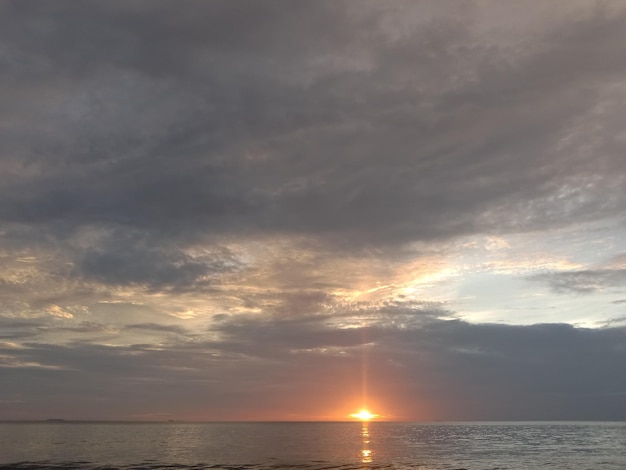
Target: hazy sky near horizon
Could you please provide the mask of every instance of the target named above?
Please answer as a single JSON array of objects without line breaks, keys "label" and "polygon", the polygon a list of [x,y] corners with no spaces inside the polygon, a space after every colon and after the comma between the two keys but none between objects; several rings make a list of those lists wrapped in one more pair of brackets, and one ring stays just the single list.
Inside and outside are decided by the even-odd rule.
[{"label": "hazy sky near horizon", "polygon": [[626,419],[626,3],[606,1],[330,1],[156,0],[56,1],[0,0],[0,411],[0,419],[81,418],[90,419],[338,419],[366,404],[390,419]]}]

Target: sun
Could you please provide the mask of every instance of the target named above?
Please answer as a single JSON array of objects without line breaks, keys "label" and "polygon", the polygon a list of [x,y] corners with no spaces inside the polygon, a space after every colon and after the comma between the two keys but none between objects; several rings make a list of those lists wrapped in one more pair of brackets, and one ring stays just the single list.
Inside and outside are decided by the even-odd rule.
[{"label": "sun", "polygon": [[350,414],[351,417],[354,418],[358,419],[362,421],[368,421],[375,418],[379,416],[378,414],[374,414],[370,413],[367,409],[361,409],[360,411],[356,413]]}]

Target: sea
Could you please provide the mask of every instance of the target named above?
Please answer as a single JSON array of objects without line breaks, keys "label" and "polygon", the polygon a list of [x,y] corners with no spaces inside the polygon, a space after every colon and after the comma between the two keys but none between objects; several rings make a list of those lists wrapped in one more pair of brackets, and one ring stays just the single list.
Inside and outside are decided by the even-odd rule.
[{"label": "sea", "polygon": [[143,469],[219,469],[232,470],[293,469],[308,470],[397,469],[498,470],[511,469],[626,470],[626,422],[524,422],[402,423],[380,422],[244,422],[194,423],[178,422],[156,423],[83,422],[0,423],[0,469]]}]

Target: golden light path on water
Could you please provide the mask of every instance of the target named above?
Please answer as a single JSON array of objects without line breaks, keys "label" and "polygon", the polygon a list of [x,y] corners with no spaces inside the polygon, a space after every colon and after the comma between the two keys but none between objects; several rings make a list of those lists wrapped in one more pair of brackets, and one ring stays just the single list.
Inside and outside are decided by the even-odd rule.
[{"label": "golden light path on water", "polygon": [[373,460],[372,455],[372,451],[370,448],[370,441],[369,424],[367,420],[364,420],[362,424],[361,435],[362,439],[361,462],[364,463],[372,463]]}]

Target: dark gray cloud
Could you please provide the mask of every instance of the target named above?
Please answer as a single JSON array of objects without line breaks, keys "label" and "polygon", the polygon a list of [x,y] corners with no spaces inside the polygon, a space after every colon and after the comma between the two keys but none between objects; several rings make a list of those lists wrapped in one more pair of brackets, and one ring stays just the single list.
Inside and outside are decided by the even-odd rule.
[{"label": "dark gray cloud", "polygon": [[241,262],[225,248],[215,247],[208,253],[195,257],[186,254],[175,246],[156,244],[152,241],[124,233],[120,236],[113,236],[94,247],[83,252],[75,275],[82,278],[115,285],[138,285],[157,290],[168,290],[200,289],[218,281],[221,274],[232,272],[241,267]]},{"label": "dark gray cloud", "polygon": [[2,318],[0,321],[0,325],[2,328],[0,334],[0,340],[5,341],[23,340],[30,337],[38,335],[38,323],[29,321],[18,321]]},{"label": "dark gray cloud", "polygon": [[143,323],[141,324],[131,324],[126,326],[127,329],[133,329],[153,331],[160,332],[171,333],[179,335],[187,335],[190,333],[183,328],[177,325],[171,325],[151,323]]},{"label": "dark gray cloud", "polygon": [[626,286],[626,269],[598,269],[594,270],[586,270],[546,273],[532,276],[530,280],[548,283],[551,289],[560,294],[589,294],[606,289]]},{"label": "dark gray cloud", "polygon": [[[559,150],[572,127],[594,119],[593,109],[610,98],[604,92],[620,74],[623,17],[591,16],[542,34],[528,50],[503,47],[472,34],[469,22],[440,18],[396,41],[366,14],[356,15],[349,3],[296,6],[280,2],[245,8],[241,3],[190,3],[183,10],[168,2],[129,5],[122,3],[44,6],[7,3],[5,20],[13,26],[2,29],[8,54],[28,61],[45,60],[38,84],[12,83],[12,91],[50,88],[39,110],[6,109],[8,113],[26,112],[32,138],[19,142],[11,129],[21,167],[6,190],[0,212],[6,220],[40,224],[58,221],[65,228],[98,223],[119,224],[180,234],[247,228],[256,231],[338,234],[355,239],[406,240],[456,235],[494,229],[532,229],[577,218],[602,217],[621,211],[621,196],[606,189],[624,169],[620,148],[609,129],[596,133],[594,153],[596,184],[587,182],[590,153]],[[364,54],[361,65],[340,62],[349,52]],[[370,29],[356,35],[355,17],[370,23]],[[290,70],[310,70],[311,75],[291,76]],[[170,71],[164,78],[155,67]],[[603,53],[582,54],[580,48]],[[48,76],[63,76],[56,82]]]},{"label": "dark gray cloud", "polygon": [[[5,22],[5,37],[25,54],[44,56],[64,70],[78,76],[100,72],[103,66],[111,65],[139,70],[148,75],[165,75],[197,73],[205,55],[209,65],[214,60],[233,61],[244,59],[255,66],[273,58],[283,50],[287,60],[307,46],[306,41],[314,40],[311,50],[323,45],[328,53],[346,33],[337,26],[350,23],[344,12],[344,6],[322,1],[319,6],[292,4],[283,0],[248,5],[244,2],[214,1],[209,3],[191,0],[183,8],[173,0],[141,1],[130,3],[114,0],[104,5],[91,1],[78,5],[65,1],[52,5],[38,5],[34,3],[3,2],[4,16],[14,20]],[[285,42],[286,37],[292,37],[293,41]]]},{"label": "dark gray cloud", "polygon": [[[623,355],[626,330],[617,327],[598,330],[577,328],[564,324],[521,326],[493,325],[472,325],[458,321],[441,321],[419,311],[418,322],[399,317],[397,322],[357,329],[337,330],[315,320],[291,322],[287,328],[279,322],[250,321],[247,332],[239,326],[229,330],[243,341],[259,341],[253,350],[280,357],[275,348],[281,349],[284,353],[297,349],[317,357],[332,356],[340,362],[344,354],[358,363],[365,354],[371,368],[369,373],[371,389],[386,387],[378,381],[385,377],[404,376],[401,394],[406,398],[414,393],[413,402],[425,399],[446,417],[461,416],[467,420],[486,415],[493,419],[563,419],[574,415],[584,420],[599,412],[606,419],[613,419],[624,399],[624,382],[619,375],[619,357]],[[592,412],[588,405],[589,397],[597,396],[600,403]],[[400,312],[387,312],[398,317],[408,315]],[[368,344],[376,345],[370,349],[362,347]]]}]

